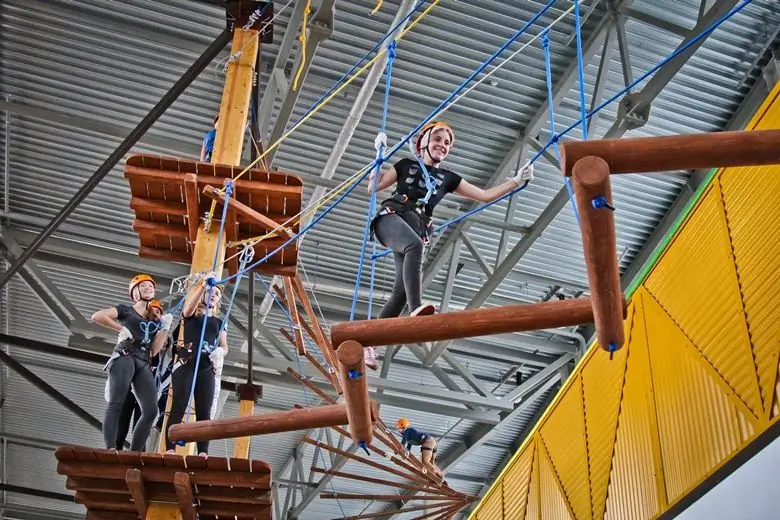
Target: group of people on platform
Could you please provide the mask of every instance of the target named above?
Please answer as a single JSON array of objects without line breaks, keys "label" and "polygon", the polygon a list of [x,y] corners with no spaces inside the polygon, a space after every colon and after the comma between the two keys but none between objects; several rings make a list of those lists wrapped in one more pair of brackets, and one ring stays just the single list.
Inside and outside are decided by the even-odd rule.
[{"label": "group of people on platform", "polygon": [[[223,288],[217,285],[208,286],[209,275],[189,291],[184,302],[180,320],[172,330],[174,316],[165,313],[159,301],[155,299],[156,283],[150,275],[140,274],[130,281],[128,290],[132,305],[119,304],[97,312],[91,317],[96,323],[116,331],[118,335],[115,348],[105,368],[108,373],[105,394],[107,404],[103,424],[103,432],[106,448],[122,450],[133,418],[134,425],[130,446],[131,451],[147,451],[147,441],[154,426],[163,432],[167,453],[175,453],[175,444],[167,436],[170,426],[181,422],[191,401],[195,408],[195,420],[206,420],[212,418],[217,405],[222,365],[228,348],[224,324],[217,314]],[[208,456],[208,442],[202,442],[197,445],[199,456]],[[170,389],[172,394],[167,423],[165,420]],[[166,352],[172,346],[171,359],[166,363]]]},{"label": "group of people on platform", "polygon": [[[135,420],[130,450],[143,451],[154,424],[163,432],[168,452],[175,452],[175,444],[168,440],[167,432],[171,425],[181,423],[190,400],[194,403],[196,420],[205,420],[213,417],[216,406],[222,362],[228,349],[224,322],[216,315],[223,288],[204,279],[187,295],[179,322],[171,334],[173,316],[165,313],[160,302],[154,299],[156,286],[152,276],[141,274],[131,280],[128,291],[133,305],[121,304],[96,312],[93,321],[118,332],[117,344],[107,365],[106,406],[103,431],[107,448],[122,449],[133,415]],[[395,280],[390,296],[379,313],[378,319],[399,316],[406,305],[411,316],[435,314],[434,306],[422,303],[422,278],[423,252],[431,234],[433,209],[450,193],[478,202],[490,202],[506,195],[533,180],[533,166],[528,164],[503,183],[488,189],[479,188],[452,171],[439,167],[454,145],[454,131],[446,123],[435,121],[424,126],[416,139],[413,158],[401,159],[375,177],[374,172],[368,177],[369,194],[393,187],[393,194],[383,200],[371,222],[371,234],[384,246],[392,250],[395,267]],[[421,446],[423,466],[438,476],[442,473],[435,463],[437,448],[436,439],[428,433],[412,428],[407,418],[397,420],[396,428],[407,451],[414,445]],[[199,160],[211,162],[218,124],[218,114],[212,128],[204,137]],[[365,348],[366,367],[377,370],[377,357],[373,348]],[[164,422],[169,390],[172,386],[173,394],[168,421]],[[200,456],[208,456],[208,442],[199,442],[197,448]],[[173,357],[167,364],[163,362],[168,345],[173,345]],[[386,145],[386,136],[379,134],[375,146]]]}]

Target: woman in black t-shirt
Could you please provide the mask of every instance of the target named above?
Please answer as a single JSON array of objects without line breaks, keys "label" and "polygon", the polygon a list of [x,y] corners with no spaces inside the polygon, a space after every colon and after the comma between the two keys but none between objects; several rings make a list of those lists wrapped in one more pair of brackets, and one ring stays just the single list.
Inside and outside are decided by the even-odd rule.
[{"label": "woman in black t-shirt", "polygon": [[[498,186],[485,190],[471,184],[455,173],[439,167],[454,144],[454,131],[443,122],[431,122],[422,128],[416,142],[416,159],[401,159],[382,173],[376,183],[377,193],[394,185],[393,196],[381,202],[381,209],[372,223],[372,229],[379,242],[392,250],[395,264],[395,280],[392,293],[378,315],[379,319],[399,316],[406,303],[411,316],[434,314],[435,310],[432,305],[422,303],[421,292],[423,249],[432,228],[431,221],[435,206],[450,192],[478,202],[490,202],[503,196],[534,178],[531,164],[520,169],[518,173]],[[376,360],[373,349],[366,349],[366,364],[376,370]],[[369,194],[374,186],[374,172],[369,177]]]},{"label": "woman in black t-shirt", "polygon": [[[173,397],[170,414],[165,434],[168,453],[175,453],[175,443],[168,439],[168,431],[171,425],[178,424],[182,421],[194,386],[194,403],[196,420],[209,420],[215,392],[215,369],[210,355],[218,348],[228,349],[226,330],[223,330],[223,320],[216,316],[222,292],[221,286],[214,286],[212,291],[208,286],[209,280],[214,279],[214,275],[210,274],[206,279],[191,290],[187,296],[182,312],[182,323],[174,330],[173,337],[176,342],[175,354],[178,355],[179,363],[174,367],[171,379]],[[197,442],[199,456],[208,456],[208,441]],[[203,343],[198,347],[203,334]]]},{"label": "woman in black t-shirt", "polygon": [[106,408],[103,424],[104,441],[108,449],[118,449],[117,436],[122,408],[132,387],[141,410],[141,416],[134,427],[131,445],[131,451],[143,451],[157,414],[156,387],[149,360],[159,353],[165,342],[172,319],[171,314],[163,314],[162,304],[154,299],[155,287],[150,277],[142,275],[133,279],[130,284],[130,294],[135,303],[131,305],[121,304],[96,312],[92,317],[94,322],[119,332],[117,344],[106,366],[109,374],[108,404]]}]

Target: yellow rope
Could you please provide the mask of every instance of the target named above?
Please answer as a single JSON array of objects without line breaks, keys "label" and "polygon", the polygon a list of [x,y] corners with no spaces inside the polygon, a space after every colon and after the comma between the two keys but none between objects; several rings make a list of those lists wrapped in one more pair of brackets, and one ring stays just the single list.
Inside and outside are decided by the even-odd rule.
[{"label": "yellow rope", "polygon": [[[238,174],[233,180],[237,180],[275,149],[304,123],[319,111],[380,58],[386,54],[388,49],[384,48],[353,74],[318,105],[281,136],[278,140],[273,143],[261,154]],[[396,41],[403,39],[441,0],[434,0],[427,8],[398,35]],[[247,239],[235,244],[240,244],[257,239],[262,240],[276,235],[278,231],[287,227],[289,223],[297,219],[296,223],[303,219],[305,212],[301,212],[283,224],[273,231],[254,239]],[[313,207],[313,212],[349,185],[345,184],[341,189],[333,191],[329,196],[322,199]],[[216,201],[212,201],[207,220],[213,219],[213,215],[216,208]],[[358,177],[371,167],[371,163],[363,168],[349,179],[353,179]]]},{"label": "yellow rope", "polygon": [[[234,178],[238,179],[242,176],[263,158],[276,148],[287,138],[305,122],[309,119],[326,105],[342,91],[353,81],[377,60],[387,52],[386,49],[383,49],[371,59],[335,90],[310,112],[299,121],[289,130],[267,148],[261,155]],[[400,33],[396,40],[400,40],[424,18],[441,0],[434,0],[429,7],[424,11]]]},{"label": "yellow rope", "polygon": [[306,41],[307,37],[306,34],[308,22],[308,15],[310,12],[311,0],[307,0],[306,6],[304,10],[301,28],[301,33],[299,39],[300,43],[301,61],[300,65],[293,82],[293,91],[297,91],[299,79],[304,69],[306,61]]},{"label": "yellow rope", "polygon": [[377,0],[377,4],[375,8],[370,12],[370,15],[374,15],[381,7],[383,3],[383,0]]}]

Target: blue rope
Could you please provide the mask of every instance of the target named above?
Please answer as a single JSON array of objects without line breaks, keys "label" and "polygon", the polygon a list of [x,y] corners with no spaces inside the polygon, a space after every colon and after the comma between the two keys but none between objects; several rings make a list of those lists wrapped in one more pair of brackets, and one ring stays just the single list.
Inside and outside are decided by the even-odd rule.
[{"label": "blue rope", "polygon": [[[744,0],[741,4],[712,24],[684,46],[671,54],[645,73],[595,108],[587,113],[588,118],[602,110],[655,72],[663,66],[713,31],[723,23],[735,15],[754,0]],[[373,166],[372,164],[358,181],[351,187],[321,215],[275,250],[253,264],[248,268],[252,269],[278,252],[309,230],[347,197],[365,177]],[[469,212],[465,215],[454,219],[443,224],[435,229],[440,230],[460,221],[466,216],[472,215],[489,207],[496,203],[509,197],[525,188],[523,185],[504,196]],[[383,158],[385,162],[410,140],[412,135],[438,113],[438,108],[389,151]],[[533,164],[554,144],[551,139],[541,149],[537,151],[529,162]],[[569,133],[581,123],[579,119],[556,136],[558,140]],[[374,256],[379,258],[390,254],[391,250],[386,250]],[[218,282],[223,284],[236,276],[234,275]],[[547,10],[553,2],[549,2],[542,10]],[[450,102],[451,95],[442,104]]]},{"label": "blue rope", "polygon": [[380,48],[383,43],[399,28],[406,23],[415,12],[424,4],[426,0],[420,0],[411,12],[387,32],[383,38],[376,44],[348,71],[342,75],[327,92],[320,97],[292,126],[296,126],[302,120],[318,107],[331,93],[339,87],[342,82],[346,79],[356,70],[357,70],[366,59]]},{"label": "blue rope", "polygon": [[[584,62],[582,47],[581,25],[580,12],[580,0],[574,0],[574,5],[576,42],[576,46],[578,65],[578,74],[581,120],[582,126],[582,136],[583,140],[588,140],[588,121],[585,95]],[[549,105],[552,109],[552,104]],[[549,38],[548,43],[549,46]]]},{"label": "blue rope", "polygon": [[[639,84],[657,71],[662,67],[712,32],[750,4],[754,0],[744,0],[741,4],[714,22],[684,46],[672,53],[632,82],[586,114],[588,118],[599,112]],[[560,138],[567,135],[581,123],[580,118],[568,127],[551,139],[536,152],[528,163],[533,164],[552,146],[556,145]],[[515,194],[525,187],[525,185],[492,202],[479,207],[462,216],[444,223],[436,228],[436,232],[460,221],[465,217],[483,210],[502,200]],[[379,258],[389,255],[392,251],[386,249],[374,257]]]},{"label": "blue rope", "polygon": [[[193,371],[193,375],[190,393],[187,404],[187,409],[185,422],[189,422],[191,404],[194,398],[194,393],[196,384],[200,361],[202,345],[204,340],[208,314],[211,307],[211,298],[216,284],[213,279],[210,279],[208,296],[206,306],[206,311],[202,322],[201,333],[197,348],[195,365]],[[215,271],[218,263],[222,237],[224,230],[229,202],[233,189],[233,182],[228,182],[225,187],[225,197],[217,244],[212,266],[212,272]],[[180,441],[180,445],[185,445],[185,441]]]},{"label": "blue rope", "polygon": [[305,226],[296,234],[289,238],[282,244],[259,260],[250,265],[244,271],[240,271],[215,283],[223,284],[228,282],[247,271],[253,269],[270,258],[296,240],[312,228],[344,200],[365,178],[371,170],[370,166],[350,188],[349,188],[332,204],[318,216]]},{"label": "blue rope", "polygon": [[[374,175],[371,186],[371,192],[364,230],[359,264],[358,266],[350,313],[349,321],[353,321],[357,304],[360,285],[369,237],[373,218],[376,211],[376,190],[378,181],[381,176],[381,170],[383,162],[382,157],[385,145],[380,142],[377,146],[374,171]],[[393,63],[396,55],[396,41],[392,41],[389,45],[387,51],[386,74],[383,108],[380,130],[381,135],[385,133],[389,108],[389,102]]]},{"label": "blue rope", "polygon": [[544,7],[525,24],[522,28],[517,31],[493,54],[488,58],[467,78],[419,124],[408,134],[397,143],[383,159],[385,161],[393,155],[405,144],[426,124],[431,120],[448,104],[479,74],[486,68],[518,38],[524,34],[528,29],[532,25],[542,16],[555,4],[557,0],[549,0]]},{"label": "blue rope", "polygon": [[[552,84],[551,59],[549,34],[549,30],[545,30],[542,39],[542,45],[544,50],[548,101],[548,110],[550,129],[550,142],[553,142],[556,157],[560,163],[560,152],[558,142],[559,137],[555,134],[555,116],[553,99]],[[573,213],[578,224],[581,228],[581,221],[573,191],[571,184],[571,180],[568,176],[564,176],[564,183],[572,209]],[[585,108],[583,104],[581,107],[584,113]]]}]

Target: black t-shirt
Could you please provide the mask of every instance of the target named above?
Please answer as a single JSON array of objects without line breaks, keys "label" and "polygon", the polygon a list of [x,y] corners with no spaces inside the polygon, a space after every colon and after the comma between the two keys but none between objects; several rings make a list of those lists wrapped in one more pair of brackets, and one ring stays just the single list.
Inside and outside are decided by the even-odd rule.
[{"label": "black t-shirt", "polygon": [[[130,333],[132,337],[131,343],[134,350],[139,350],[147,353],[151,347],[151,344],[161,326],[161,323],[144,319],[132,306],[124,304],[119,304],[115,306],[117,313],[117,319]],[[117,347],[117,350],[122,350],[126,348],[125,342],[120,342]]]},{"label": "black t-shirt", "polygon": [[[219,336],[223,324],[223,320],[214,316],[200,316],[195,315],[184,319],[184,345],[191,346],[193,353],[197,350],[198,344],[201,339],[201,334],[203,333],[203,341],[210,346],[201,349],[201,354],[210,354],[214,349],[219,347]],[[178,343],[180,331],[180,324],[174,330],[173,337]],[[203,332],[203,324],[205,318],[206,322],[205,332]]]},{"label": "black t-shirt", "polygon": [[[411,200],[415,202],[424,198],[427,193],[424,174],[420,165],[417,160],[406,158],[395,163],[393,167],[397,173],[397,183],[394,193],[406,195]],[[436,186],[436,193],[432,195],[425,207],[426,215],[431,216],[434,208],[446,195],[455,191],[458,187],[462,179],[459,175],[449,170],[430,166],[426,166],[427,171]]]}]

